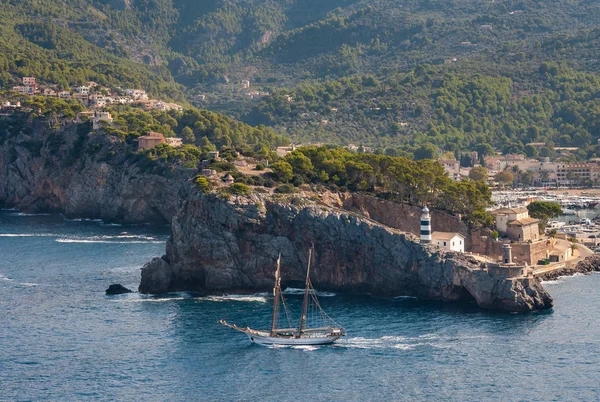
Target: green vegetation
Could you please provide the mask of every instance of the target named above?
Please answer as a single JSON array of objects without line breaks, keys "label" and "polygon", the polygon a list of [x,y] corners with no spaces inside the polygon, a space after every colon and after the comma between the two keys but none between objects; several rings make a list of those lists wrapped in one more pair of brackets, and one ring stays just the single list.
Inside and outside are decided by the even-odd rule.
[{"label": "green vegetation", "polygon": [[194,181],[196,185],[196,187],[204,193],[206,193],[210,191],[211,187],[211,185],[207,178],[203,176],[197,176]]},{"label": "green vegetation", "polygon": [[227,193],[231,194],[240,195],[248,195],[252,192],[248,185],[244,183],[241,183],[237,182],[239,183],[234,183],[227,188],[225,189]]},{"label": "green vegetation", "polygon": [[469,172],[469,179],[477,181],[482,181],[487,182],[488,174],[488,172],[486,168],[481,166],[474,166]]},{"label": "green vegetation", "polygon": [[560,216],[563,212],[561,206],[557,203],[553,202],[541,201],[535,201],[530,203],[527,207],[530,216],[534,218],[542,220],[541,225],[543,230],[546,227],[549,219],[554,218]]},{"label": "green vegetation", "polygon": [[491,193],[484,183],[470,180],[459,182],[455,182],[448,178],[440,164],[431,160],[414,161],[403,157],[394,157],[381,155],[352,153],[341,148],[311,147],[300,148],[286,156],[283,160],[273,164],[273,174],[281,182],[318,183],[344,189],[374,193],[381,197],[414,205],[428,204],[451,213],[462,214],[466,222],[472,225],[489,225],[491,221],[485,209],[489,205]]},{"label": "green vegetation", "polygon": [[[465,150],[497,148],[504,152],[521,152],[533,157],[552,156],[552,145],[580,147],[576,159],[600,154],[596,141],[600,136],[600,113],[597,50],[600,46],[599,3],[579,0],[569,2],[529,0],[503,2],[442,0],[240,0],[234,3],[222,0],[68,0],[0,0],[0,87],[16,85],[22,76],[34,75],[43,83],[57,83],[60,89],[92,80],[106,86],[137,87],[147,89],[151,95],[184,103],[184,95],[209,94],[203,106],[226,113],[253,125],[266,124],[298,141],[362,144],[394,156],[436,157],[435,147],[458,154]],[[191,125],[177,128],[185,142],[203,147],[198,130]],[[272,93],[258,101],[245,96],[239,82],[248,79],[253,89]],[[538,150],[526,144],[545,141],[548,146]]]}]

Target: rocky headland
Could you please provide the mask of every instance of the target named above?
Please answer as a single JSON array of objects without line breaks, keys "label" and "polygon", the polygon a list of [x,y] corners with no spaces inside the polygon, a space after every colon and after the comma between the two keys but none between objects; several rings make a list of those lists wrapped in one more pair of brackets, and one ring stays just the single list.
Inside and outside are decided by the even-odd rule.
[{"label": "rocky headland", "polygon": [[[321,200],[304,197],[260,194],[224,197],[197,193],[183,204],[172,224],[173,234],[167,244],[165,256],[154,259],[143,267],[139,291],[143,293],[162,293],[174,291],[193,291],[209,293],[266,291],[272,287],[275,260],[281,252],[283,285],[300,285],[305,275],[308,248],[315,245],[311,280],[318,289],[390,297],[413,296],[423,299],[453,301],[473,301],[485,308],[517,312],[551,308],[553,300],[535,278],[506,279],[493,277],[471,256],[441,250],[437,247],[420,245],[412,236],[354,212],[324,204]],[[353,205],[346,200],[340,204]]]},{"label": "rocky headland", "polygon": [[164,224],[169,223],[180,207],[181,200],[187,197],[188,181],[195,173],[195,169],[178,169],[166,174],[158,174],[151,168],[145,168],[136,162],[136,155],[116,137],[95,133],[87,125],[65,124],[60,129],[49,129],[46,122],[34,121],[21,130],[11,129],[18,134],[0,138],[0,208],[16,208],[27,213],[50,212],[62,213],[69,218],[89,218],[121,223],[147,223]]},{"label": "rocky headland", "polygon": [[[25,212],[58,212],[70,218],[88,218],[123,223],[172,223],[172,238],[168,241],[165,255],[144,265],[139,291],[145,293],[161,293],[173,291],[194,291],[208,293],[265,291],[272,287],[274,264],[278,254],[282,254],[284,285],[301,286],[305,273],[308,248],[314,243],[313,282],[318,289],[389,297],[413,296],[423,299],[453,301],[473,301],[485,308],[519,312],[550,308],[553,300],[536,279],[528,278],[504,279],[490,276],[473,257],[419,244],[409,232],[418,232],[421,209],[357,193],[308,192],[297,194],[273,194],[261,187],[249,196],[229,196],[200,192],[192,182],[198,170],[179,167],[168,169],[144,160],[124,138],[92,132],[87,125],[62,122],[62,127],[50,127],[51,121],[35,120],[24,123],[16,121],[3,122],[6,135],[0,137],[0,207],[17,208]],[[467,227],[453,216],[433,210],[433,230],[459,231],[466,236],[468,246],[471,235]]]}]

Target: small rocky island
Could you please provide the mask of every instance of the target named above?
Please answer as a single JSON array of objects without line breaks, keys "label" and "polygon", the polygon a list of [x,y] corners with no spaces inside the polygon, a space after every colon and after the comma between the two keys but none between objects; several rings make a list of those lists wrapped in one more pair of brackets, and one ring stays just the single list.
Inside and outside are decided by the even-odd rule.
[{"label": "small rocky island", "polygon": [[[464,253],[448,251],[434,245],[420,243],[418,237],[374,220],[385,215],[390,226],[394,220],[409,225],[411,220],[420,220],[420,209],[356,194],[331,194],[320,197],[277,196],[257,194],[226,197],[198,192],[192,199],[186,200],[173,222],[173,237],[168,241],[165,256],[154,259],[143,267],[139,291],[143,293],[159,293],[188,290],[208,293],[265,291],[272,287],[274,261],[282,253],[282,269],[288,285],[302,282],[308,250],[311,244],[315,246],[312,281],[318,289],[389,297],[410,296],[430,300],[459,301],[475,301],[480,307],[515,312],[521,312],[552,308],[552,298],[536,278],[530,277],[510,277],[493,275],[473,256]],[[445,216],[446,224],[451,224],[451,217]]]}]

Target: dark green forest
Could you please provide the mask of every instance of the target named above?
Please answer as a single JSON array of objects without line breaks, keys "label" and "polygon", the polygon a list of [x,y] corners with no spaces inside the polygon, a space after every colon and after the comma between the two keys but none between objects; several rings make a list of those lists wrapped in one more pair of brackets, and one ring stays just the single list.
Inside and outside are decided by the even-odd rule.
[{"label": "dark green forest", "polygon": [[[409,154],[425,143],[456,152],[488,144],[504,152],[534,152],[526,147],[527,142],[548,142],[548,146],[580,146],[580,157],[594,155],[599,133],[600,3],[592,1],[525,0],[492,2],[483,0],[325,0],[0,0],[0,86],[9,87],[28,74],[64,87],[92,80],[108,86],[142,87],[155,96],[184,103],[196,99],[198,94],[206,94],[206,100],[196,103],[201,108],[222,112],[252,124],[265,124],[299,142],[326,142],[372,146],[392,154]],[[251,81],[251,90],[267,91],[272,95],[250,100],[238,86],[243,79]]]}]

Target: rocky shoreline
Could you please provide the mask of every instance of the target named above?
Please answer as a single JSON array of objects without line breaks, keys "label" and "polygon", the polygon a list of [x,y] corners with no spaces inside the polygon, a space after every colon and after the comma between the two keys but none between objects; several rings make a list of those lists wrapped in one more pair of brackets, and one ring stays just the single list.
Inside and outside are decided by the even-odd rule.
[{"label": "rocky shoreline", "polygon": [[539,276],[539,280],[546,281],[556,280],[562,277],[566,277],[581,273],[582,274],[589,274],[595,272],[600,272],[600,254],[596,254],[590,256],[579,262],[573,267],[565,267],[564,269],[550,272]]},{"label": "rocky shoreline", "polygon": [[315,248],[312,280],[316,288],[328,291],[369,294],[386,297],[409,296],[430,300],[457,301],[473,301],[483,308],[516,312],[522,312],[552,308],[552,298],[535,278],[517,278],[509,279],[493,277],[472,257],[463,254],[443,251],[433,246],[425,246],[415,242],[412,235],[404,233],[354,213],[292,197],[276,197],[261,194],[223,198],[213,194],[196,194],[193,198],[186,200],[172,224],[173,234],[167,244],[165,256],[154,259],[143,267],[139,292],[144,293],[163,293],[175,291],[192,291],[206,293],[224,293],[242,290],[253,292],[270,290],[273,283],[273,267],[278,254],[282,253],[282,273],[284,285],[301,283],[304,275],[308,249],[313,243]]}]

